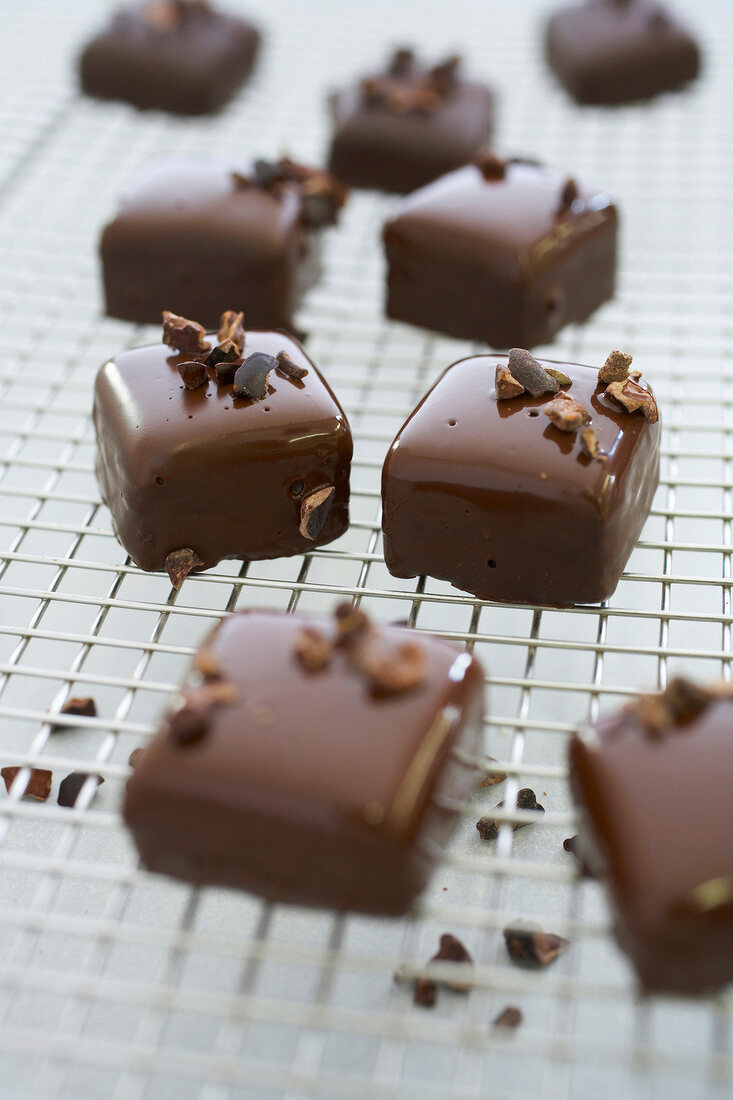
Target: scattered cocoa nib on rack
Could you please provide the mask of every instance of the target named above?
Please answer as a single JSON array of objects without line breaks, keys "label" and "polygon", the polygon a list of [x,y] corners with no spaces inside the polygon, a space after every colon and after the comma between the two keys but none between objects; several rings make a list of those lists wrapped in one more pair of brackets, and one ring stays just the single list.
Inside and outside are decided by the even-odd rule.
[{"label": "scattered cocoa nib on rack", "polygon": [[192,548],[183,548],[171,552],[167,555],[164,567],[169,576],[171,584],[175,590],[179,589],[184,579],[193,571],[202,567],[204,562]]},{"label": "scattered cocoa nib on rack", "polygon": [[217,338],[219,347],[224,344],[228,345],[227,352],[234,348],[241,354],[243,349],[245,336],[244,329],[244,315],[243,311],[227,310],[221,314]]},{"label": "scattered cocoa nib on rack", "polygon": [[70,697],[59,710],[59,714],[89,717],[97,717],[97,709],[95,701],[92,697]]},{"label": "scattered cocoa nib on rack", "polygon": [[520,384],[534,397],[538,397],[547,393],[556,394],[560,389],[560,385],[526,349],[514,348],[509,351],[507,369],[514,380]]},{"label": "scattered cocoa nib on rack", "polygon": [[163,343],[184,354],[202,354],[208,352],[211,346],[206,339],[206,329],[198,323],[166,310],[162,312],[163,330]]},{"label": "scattered cocoa nib on rack", "polygon": [[494,1028],[515,1029],[521,1024],[523,1017],[520,1009],[515,1006],[506,1006],[495,1018],[492,1025]]},{"label": "scattered cocoa nib on rack", "polygon": [[510,399],[520,395],[525,392],[525,388],[511,373],[507,366],[501,364],[496,366],[495,381],[495,386],[496,398],[500,401]]},{"label": "scattered cocoa nib on rack", "polygon": [[601,448],[594,430],[592,427],[584,427],[581,432],[581,441],[582,449],[588,458],[604,462],[607,460],[607,455]]},{"label": "scattered cocoa nib on rack", "polygon": [[[441,979],[422,977],[414,978],[413,991],[413,1002],[423,1007],[433,1007],[436,1003],[439,986],[456,993],[467,993],[472,989],[474,984],[472,975],[473,961],[470,954],[460,940],[448,932],[440,936],[439,950],[429,961],[429,965],[436,962],[449,962],[459,964],[466,972],[466,977],[458,978],[454,977]],[[395,981],[404,981],[402,973],[398,971],[395,975]]]},{"label": "scattered cocoa nib on rack", "polygon": [[[49,797],[52,781],[52,771],[43,769],[31,769],[25,788],[21,795],[22,798],[31,798],[37,801],[45,802]],[[0,774],[5,784],[6,789],[9,793],[12,785],[21,767],[17,766],[10,766],[0,769]]]},{"label": "scattered cocoa nib on rack", "polygon": [[556,959],[567,951],[569,946],[569,941],[561,936],[525,928],[515,927],[506,927],[503,933],[508,954],[513,962],[521,966],[537,969],[546,967]]},{"label": "scattered cocoa nib on rack", "polygon": [[492,757],[486,757],[485,763],[487,767],[491,767],[493,769],[482,777],[478,785],[479,789],[492,786],[504,781],[507,777],[507,773],[494,768],[491,766],[497,763],[496,759]]},{"label": "scattered cocoa nib on rack", "polygon": [[577,432],[582,426],[590,421],[591,415],[585,407],[573,399],[566,393],[562,392],[554,399],[543,406],[542,410],[556,428],[565,432]]},{"label": "scattered cocoa nib on rack", "polygon": [[568,177],[561,191],[558,207],[557,214],[563,214],[569,211],[574,203],[579,197],[579,190],[576,181]]},{"label": "scattered cocoa nib on rack", "polygon": [[274,356],[261,352],[256,352],[251,355],[238,367],[234,376],[233,392],[237,396],[247,398],[253,401],[258,401],[264,399],[268,392],[268,381],[269,373],[277,367],[278,363]]},{"label": "scattered cocoa nib on rack", "polygon": [[432,1007],[436,1004],[438,988],[437,983],[431,979],[423,978],[417,978],[414,983],[413,996],[413,1003],[422,1007]]},{"label": "scattered cocoa nib on rack", "polygon": [[323,528],[334,501],[335,487],[331,485],[316,490],[303,497],[300,507],[300,519],[299,530],[301,535],[312,542],[317,538]]},{"label": "scattered cocoa nib on rack", "polygon": [[234,703],[238,697],[238,692],[234,684],[226,680],[205,682],[201,687],[186,692],[183,704],[168,715],[168,731],[173,742],[180,747],[186,747],[195,744],[205,737],[209,729],[213,710],[217,707]]},{"label": "scattered cocoa nib on rack", "polygon": [[[528,810],[535,811],[539,814],[544,813],[544,807],[537,802],[535,791],[530,788],[519,789],[516,800],[516,808],[520,810]],[[476,824],[476,828],[482,840],[493,840],[497,838],[501,822],[489,815],[484,815]],[[531,823],[527,822],[511,822],[511,827],[514,832]],[[506,802],[502,800],[494,809],[503,809]]]},{"label": "scattered cocoa nib on rack", "polygon": [[333,643],[319,631],[310,627],[304,627],[296,637],[294,647],[294,651],[296,658],[307,673],[319,672],[326,668],[330,662],[333,651]]},{"label": "scattered cocoa nib on rack", "polygon": [[659,418],[658,408],[655,398],[649,390],[639,384],[636,380],[629,377],[623,381],[611,382],[605,390],[605,395],[611,397],[631,413],[641,410],[645,418],[652,423],[656,423]]},{"label": "scattered cocoa nib on rack", "polygon": [[586,861],[581,850],[578,836],[574,835],[563,840],[563,849],[574,857],[577,864],[577,868],[580,875],[587,878],[594,878],[596,877],[590,866]]},{"label": "scattered cocoa nib on rack", "polygon": [[207,374],[206,367],[202,361],[186,361],[181,363],[177,364],[177,369],[186,390],[192,390],[196,389],[207,382]]},{"label": "scattered cocoa nib on rack", "polygon": [[276,356],[277,362],[277,370],[293,381],[299,381],[308,374],[308,369],[299,365],[294,362],[285,350],[281,350]]},{"label": "scattered cocoa nib on rack", "polygon": [[613,382],[625,380],[629,375],[629,369],[633,360],[632,356],[617,350],[612,350],[609,354],[604,364],[598,371],[598,379],[600,383],[607,385]]},{"label": "scattered cocoa nib on rack", "polygon": [[489,148],[484,148],[479,150],[474,159],[474,163],[479,169],[484,179],[490,182],[495,182],[504,179],[506,174],[506,162]]},{"label": "scattered cocoa nib on rack", "polygon": [[60,806],[72,808],[75,806],[79,793],[87,780],[93,778],[95,782],[94,794],[96,790],[104,781],[104,777],[98,775],[91,776],[90,773],[80,772],[72,772],[61,781],[57,801]]}]

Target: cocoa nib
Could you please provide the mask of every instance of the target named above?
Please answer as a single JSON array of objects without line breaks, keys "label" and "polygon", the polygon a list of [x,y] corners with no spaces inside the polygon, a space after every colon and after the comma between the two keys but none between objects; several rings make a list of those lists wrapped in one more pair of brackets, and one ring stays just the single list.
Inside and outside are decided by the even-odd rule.
[{"label": "cocoa nib", "polygon": [[189,354],[202,354],[210,350],[210,345],[206,340],[206,331],[202,325],[164,309],[162,314],[163,326],[163,343],[182,353]]},{"label": "cocoa nib", "polygon": [[179,0],[150,0],[140,8],[140,16],[145,24],[150,28],[162,34],[167,34],[177,29],[181,23],[185,11]]},{"label": "cocoa nib", "polygon": [[403,78],[407,76],[413,68],[415,64],[415,56],[414,52],[411,48],[401,47],[394,50],[389,62],[387,71],[389,75],[394,77]]},{"label": "cocoa nib", "polygon": [[675,677],[668,684],[663,692],[655,694],[642,694],[624,707],[624,711],[636,718],[650,736],[657,737],[665,733],[674,725],[682,725],[695,719],[713,699],[714,693],[709,689],[684,677]]},{"label": "cocoa nib", "polygon": [[[430,962],[447,961],[463,964],[467,970],[472,967],[473,963],[471,956],[461,941],[450,933],[441,934],[439,950],[432,958]],[[473,986],[473,981],[469,979],[464,980],[450,979],[442,979],[440,983],[455,992],[469,992]]]},{"label": "cocoa nib", "polygon": [[74,807],[79,794],[87,779],[93,778],[95,783],[95,789],[104,782],[103,777],[98,775],[90,776],[90,773],[80,772],[73,772],[64,778],[60,783],[57,801],[59,805],[67,807]]},{"label": "cocoa nib", "polygon": [[218,385],[224,385],[233,383],[237,371],[242,364],[242,357],[236,357],[232,359],[226,358],[217,362],[214,368],[215,378]]},{"label": "cocoa nib", "polygon": [[310,493],[302,499],[300,509],[300,520],[299,531],[304,538],[313,541],[319,536],[334,502],[335,486],[327,486]]},{"label": "cocoa nib", "polygon": [[316,629],[309,627],[304,627],[296,637],[294,645],[295,656],[303,668],[310,673],[321,671],[326,668],[330,661],[333,650],[333,645],[327,638]]},{"label": "cocoa nib", "polygon": [[[493,769],[490,773],[484,775],[477,786],[480,788],[484,788],[492,786],[504,781],[507,777],[507,773]],[[492,764],[496,764],[495,758],[491,757],[486,757],[486,765],[490,767]]]},{"label": "cocoa nib", "polygon": [[300,366],[293,361],[285,350],[281,350],[277,355],[277,369],[288,378],[292,380],[299,381],[308,374],[307,368]]},{"label": "cocoa nib", "polygon": [[497,400],[506,400],[520,395],[525,392],[525,388],[511,373],[507,366],[501,364],[496,367],[495,380],[495,390]]},{"label": "cocoa nib", "polygon": [[544,367],[545,370],[548,375],[556,381],[561,389],[569,388],[572,384],[571,378],[563,372],[550,367]]},{"label": "cocoa nib", "polygon": [[60,710],[60,714],[75,715],[89,717],[96,717],[97,713],[97,709],[95,701],[92,697],[70,697],[63,705]]},{"label": "cocoa nib", "polygon": [[554,394],[560,390],[559,384],[526,349],[515,348],[510,350],[507,365],[509,372],[517,382],[521,384],[534,398],[547,393]]},{"label": "cocoa nib", "polygon": [[238,367],[234,376],[234,386],[233,391],[235,395],[248,398],[252,400],[261,400],[267,395],[269,374],[278,364],[276,358],[263,352],[256,352],[251,355]]},{"label": "cocoa nib", "polygon": [[[215,346],[210,352],[206,358],[205,363],[207,367],[216,368],[222,364],[229,364],[241,362],[241,351],[237,344],[232,340],[227,339]],[[234,372],[235,367],[232,371],[232,379]]]},{"label": "cocoa nib", "polygon": [[492,1026],[496,1028],[514,1029],[520,1025],[522,1021],[522,1014],[519,1008],[515,1006],[506,1006],[495,1018]]},{"label": "cocoa nib", "polygon": [[208,650],[201,650],[195,655],[193,665],[194,669],[206,680],[211,681],[221,679],[223,674],[221,665],[218,659]]},{"label": "cocoa nib", "polygon": [[240,311],[228,310],[221,313],[218,335],[219,346],[225,343],[230,343],[238,348],[238,352],[241,356],[244,344],[244,314]]},{"label": "cocoa nib", "polygon": [[[43,769],[31,769],[29,778],[20,797],[31,798],[37,801],[46,801],[50,793],[52,778],[52,771]],[[9,793],[13,782],[21,768],[17,766],[11,766],[0,769],[0,775],[4,781],[7,790]]]},{"label": "cocoa nib", "polygon": [[599,382],[607,385],[612,382],[622,381],[629,376],[629,369],[633,360],[632,356],[617,350],[612,350],[608,356],[603,366],[599,369],[598,378]]},{"label": "cocoa nib", "polygon": [[651,392],[633,379],[628,378],[623,381],[612,382],[605,391],[605,395],[611,397],[624,407],[631,413],[640,410],[648,421],[654,423],[658,421],[659,415],[656,401]]},{"label": "cocoa nib", "polygon": [[203,362],[197,361],[187,361],[182,363],[177,364],[177,370],[187,390],[193,390],[204,384],[207,380],[207,375],[206,368]]},{"label": "cocoa nib", "polygon": [[[522,810],[531,810],[540,813],[544,813],[544,807],[537,802],[535,792],[530,788],[523,788],[517,793],[516,808]],[[476,827],[482,840],[492,840],[497,838],[501,822],[487,814],[478,820]],[[513,832],[525,826],[528,822],[515,822],[511,824]],[[503,800],[494,808],[501,809],[506,805]]]},{"label": "cocoa nib", "polygon": [[607,457],[606,453],[601,450],[595,431],[590,427],[584,427],[581,433],[581,442],[583,451],[589,458],[604,462],[606,461]]},{"label": "cocoa nib", "polygon": [[501,180],[506,176],[506,162],[489,149],[481,149],[474,158],[474,162],[481,172],[484,179],[493,182]]},{"label": "cocoa nib", "polygon": [[415,689],[424,682],[427,672],[427,662],[424,648],[417,642],[410,640],[402,643],[396,648],[387,647],[377,633],[370,632],[358,642],[352,655],[352,662],[369,680],[372,691],[380,695],[400,694]]},{"label": "cocoa nib", "polygon": [[219,706],[234,703],[238,697],[238,692],[234,684],[225,680],[206,682],[202,687],[188,693],[182,706],[168,715],[168,729],[170,737],[177,745],[186,746],[197,743],[208,733],[213,709]]},{"label": "cocoa nib", "polygon": [[361,636],[367,632],[371,632],[373,628],[367,615],[349,602],[343,602],[337,606],[334,613],[337,631],[337,645],[344,647],[349,647]]},{"label": "cocoa nib", "polygon": [[576,181],[568,177],[561,191],[558,207],[558,213],[563,214],[570,210],[573,204],[579,198],[579,190]]},{"label": "cocoa nib", "polygon": [[463,59],[458,55],[452,55],[434,66],[429,71],[427,77],[429,84],[437,90],[441,96],[447,95],[456,85]]},{"label": "cocoa nib", "polygon": [[568,940],[554,934],[520,928],[509,928],[504,929],[504,936],[507,950],[512,961],[519,965],[531,968],[544,968],[567,951],[569,944]]},{"label": "cocoa nib", "polygon": [[184,548],[170,552],[167,556],[165,562],[165,569],[169,576],[173,588],[177,590],[190,572],[202,566],[203,562],[191,548]]},{"label": "cocoa nib", "polygon": [[574,432],[590,420],[590,414],[586,408],[564,393],[543,406],[543,412],[551,421],[555,427],[564,432]]},{"label": "cocoa nib", "polygon": [[335,223],[338,213],[348,198],[348,189],[329,173],[313,171],[301,184],[302,199],[301,220],[307,228],[318,228]]},{"label": "cocoa nib", "polygon": [[436,1004],[438,985],[434,980],[425,978],[416,978],[413,993],[413,1002],[417,1005],[424,1007],[432,1007]]},{"label": "cocoa nib", "polygon": [[128,759],[128,765],[133,769],[137,767],[142,756],[144,752],[144,749],[140,747],[133,749]]}]

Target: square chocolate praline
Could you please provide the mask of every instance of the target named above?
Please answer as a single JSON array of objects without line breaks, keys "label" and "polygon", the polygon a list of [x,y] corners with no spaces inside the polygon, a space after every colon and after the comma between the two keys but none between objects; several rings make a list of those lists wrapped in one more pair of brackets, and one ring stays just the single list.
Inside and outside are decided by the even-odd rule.
[{"label": "square chocolate praline", "polygon": [[571,740],[569,750],[571,788],[579,814],[579,850],[591,873],[604,880],[612,903],[615,935],[631,959],[645,991],[690,994],[713,990],[733,981],[733,845],[730,828],[730,779],[733,766],[733,704],[729,685],[721,686],[723,694],[712,698],[699,714],[667,720],[662,728],[650,729],[640,719],[633,704]]},{"label": "square chocolate praline", "polygon": [[695,78],[700,70],[700,50],[690,32],[670,11],[655,0],[591,0],[591,2],[562,9],[555,13],[548,22],[545,34],[545,51],[550,66],[567,91],[579,102],[585,104],[612,105],[647,99],[657,94],[676,89]]},{"label": "square chocolate praline", "polygon": [[217,326],[222,302],[247,303],[246,325],[260,329],[292,327],[294,311],[304,290],[314,281],[319,269],[317,232],[302,225],[302,196],[297,186],[285,185],[277,195],[263,188],[238,184],[235,165],[170,158],[153,163],[132,181],[113,220],[104,229],[100,246],[107,314],[139,323],[158,323],[162,312],[174,303],[177,311],[211,328]]},{"label": "square chocolate praline", "polygon": [[[193,359],[161,343],[122,352],[99,369],[95,387],[94,418],[97,440],[97,476],[119,540],[138,566],[148,571],[164,569],[167,556],[178,549],[192,549],[207,568],[225,558],[262,559],[298,554],[338,538],[348,526],[349,477],[352,443],[348,422],[334,394],[298,342],[280,333],[249,331],[245,334],[244,357],[259,351],[275,357],[281,349],[309,372],[297,383],[272,370],[269,376],[269,393],[259,402],[233,396],[233,384],[218,385],[211,373],[204,384],[193,390],[184,389],[176,364]],[[329,486],[335,487],[323,527],[312,540],[300,532],[302,505],[310,493]]]},{"label": "square chocolate praline", "polygon": [[403,425],[388,453],[382,476],[384,555],[388,569],[397,577],[433,576],[483,599],[534,605],[566,606],[599,602],[612,594],[647,517],[658,481],[660,424],[647,422],[639,412],[630,414],[605,395],[593,368],[571,364],[553,364],[573,380],[568,394],[592,413],[592,426],[607,459],[603,462],[586,458],[577,434],[560,431],[541,412],[549,396],[533,398],[527,394],[497,402],[494,382],[496,365],[508,363],[506,356],[488,355],[463,359],[446,370]]},{"label": "square chocolate praline", "polygon": [[181,114],[199,114],[211,112],[223,105],[250,74],[256,57],[260,39],[258,30],[245,20],[221,13],[193,0],[151,0],[120,11],[105,28],[87,44],[80,58],[80,75],[82,87],[87,94],[101,98],[124,100],[141,109],[158,109]]},{"label": "square chocolate praline", "polygon": [[[533,163],[510,161],[500,166],[501,178],[486,178],[477,165],[467,165],[401,200],[383,232],[388,267],[386,312],[391,318],[463,339],[485,342],[495,347],[530,347],[549,342],[565,324],[584,322],[596,308],[613,296],[616,266],[617,212],[608,195],[594,188],[578,185],[557,172]],[[571,203],[563,204],[568,188],[576,188]]]},{"label": "square chocolate praline", "polygon": [[[207,668],[214,663],[225,683],[234,684],[234,702],[214,708],[203,737],[192,745],[176,744],[168,719],[144,753],[129,782],[123,812],[147,868],[194,882],[240,887],[277,902],[387,915],[401,915],[425,884],[460,815],[460,804],[477,785],[477,759],[482,745],[483,675],[478,661],[448,642],[423,635],[416,636],[427,662],[423,683],[401,694],[375,696],[341,650],[335,652],[327,668],[310,673],[295,659],[295,641],[304,626],[330,634],[331,620],[257,611],[238,613],[223,620],[201,650]],[[387,647],[416,638],[414,633],[392,627],[379,631]]]}]

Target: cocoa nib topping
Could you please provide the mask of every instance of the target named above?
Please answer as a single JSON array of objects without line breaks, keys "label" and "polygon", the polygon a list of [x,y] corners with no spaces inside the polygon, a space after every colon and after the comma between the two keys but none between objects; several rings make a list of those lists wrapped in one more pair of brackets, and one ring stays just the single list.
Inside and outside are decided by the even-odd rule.
[{"label": "cocoa nib topping", "polygon": [[[451,934],[447,933],[441,935],[439,949],[429,962],[448,961],[463,964],[467,969],[472,967],[473,961],[470,954],[461,941]],[[440,984],[455,992],[468,992],[473,986],[473,981],[452,978],[441,980]]]},{"label": "cocoa nib topping", "polygon": [[61,714],[93,717],[97,717],[97,709],[95,701],[92,697],[70,697],[63,705],[60,710]]},{"label": "cocoa nib topping", "polygon": [[299,381],[308,374],[308,369],[297,364],[293,361],[285,350],[281,350],[277,355],[277,369],[288,378],[294,381]]},{"label": "cocoa nib topping", "polygon": [[512,374],[507,366],[501,364],[496,366],[495,381],[495,390],[497,400],[507,400],[520,395],[525,392],[525,388]]},{"label": "cocoa nib topping", "polygon": [[221,665],[217,657],[208,650],[201,649],[196,655],[194,659],[193,666],[194,670],[200,674],[204,680],[213,681],[222,679],[223,674]]},{"label": "cocoa nib topping", "polygon": [[184,354],[202,354],[208,352],[211,346],[206,340],[206,331],[202,325],[167,310],[162,312],[163,330],[163,343]]},{"label": "cocoa nib topping", "polygon": [[414,67],[416,59],[414,51],[410,48],[406,47],[402,47],[394,50],[392,55],[388,64],[388,75],[398,78],[404,78],[411,72]]},{"label": "cocoa nib topping", "polygon": [[[532,810],[540,814],[545,812],[543,806],[537,802],[535,792],[530,788],[523,788],[517,793],[516,808],[522,810]],[[501,822],[487,814],[476,823],[476,828],[482,840],[492,840],[497,838]],[[515,822],[511,824],[513,832],[525,826],[528,822]],[[504,800],[494,808],[499,809],[505,806]]]},{"label": "cocoa nib topping", "polygon": [[177,364],[177,370],[183,382],[184,386],[187,390],[193,390],[204,384],[207,380],[207,375],[205,363],[198,361],[187,361]]},{"label": "cocoa nib topping", "polygon": [[217,362],[214,368],[215,381],[219,385],[224,385],[233,383],[237,371],[242,364],[241,356],[233,359],[226,358]]},{"label": "cocoa nib topping", "polygon": [[566,389],[572,386],[572,381],[570,377],[563,372],[547,366],[544,369],[549,376],[557,382],[560,389]]},{"label": "cocoa nib topping", "polygon": [[436,1003],[438,987],[434,980],[425,978],[416,978],[413,993],[413,1000],[414,1004],[424,1007],[433,1007]]},{"label": "cocoa nib topping", "polygon": [[[46,801],[50,793],[52,778],[52,771],[43,769],[31,769],[29,778],[24,789],[21,793],[22,798],[31,798],[37,801]],[[11,766],[0,769],[0,773],[7,789],[9,793],[12,785],[21,768],[17,766]]]},{"label": "cocoa nib topping", "polygon": [[560,390],[559,384],[526,349],[515,348],[510,350],[507,365],[510,375],[519,383],[534,397],[538,397],[546,393],[555,394]]},{"label": "cocoa nib topping", "polygon": [[372,624],[366,614],[348,602],[343,602],[337,606],[334,613],[337,631],[337,645],[344,647],[349,647],[362,635],[373,630]]},{"label": "cocoa nib topping", "polygon": [[88,773],[82,772],[73,772],[64,778],[60,783],[57,801],[59,805],[66,807],[74,807],[78,797],[84,785],[88,779],[92,778],[95,784],[94,791],[104,782],[104,778],[98,774],[92,776]]},{"label": "cocoa nib topping", "polygon": [[295,185],[301,194],[301,220],[308,228],[319,228],[335,222],[338,212],[346,202],[349,192],[347,187],[325,170],[311,168],[294,161],[287,156],[277,161],[256,160],[250,177],[234,170],[232,177],[237,187],[243,189],[255,186],[279,196],[286,185]]},{"label": "cocoa nib topping", "polygon": [[139,12],[144,23],[153,30],[163,34],[167,34],[177,30],[189,16],[196,14],[208,14],[212,11],[207,0],[148,0]]},{"label": "cocoa nib topping", "polygon": [[337,634],[336,645],[346,650],[349,664],[366,677],[373,692],[378,695],[398,694],[415,689],[423,683],[427,675],[427,659],[423,646],[412,640],[404,641],[396,647],[389,646],[364,613],[348,603],[342,603],[336,609],[335,614]]},{"label": "cocoa nib topping", "polygon": [[217,337],[220,345],[224,343],[235,346],[241,356],[244,344],[244,315],[242,311],[227,310],[222,313]]},{"label": "cocoa nib topping", "polygon": [[412,50],[399,50],[393,56],[385,73],[368,77],[361,82],[360,89],[365,102],[370,106],[383,108],[397,114],[417,113],[422,114],[431,114],[438,110],[457,85],[461,61],[459,57],[453,56],[427,70],[419,69]]},{"label": "cocoa nib topping", "polygon": [[601,448],[594,430],[590,427],[584,427],[581,432],[581,443],[583,451],[590,459],[595,459],[604,463],[607,459],[607,454]]},{"label": "cocoa nib topping", "polygon": [[234,387],[233,391],[235,395],[248,398],[255,401],[264,399],[268,391],[268,378],[270,371],[277,367],[278,361],[271,355],[261,352],[256,352],[249,356],[236,370],[234,377]]},{"label": "cocoa nib topping", "polygon": [[683,725],[694,720],[716,696],[715,690],[696,683],[684,677],[675,677],[668,684],[663,692],[654,694],[642,694],[624,707],[624,712],[636,719],[651,737],[660,737],[677,725]]},{"label": "cocoa nib topping", "polygon": [[591,419],[590,414],[586,408],[571,398],[566,393],[562,393],[543,407],[543,412],[551,421],[555,427],[564,432],[574,432]]},{"label": "cocoa nib topping", "polygon": [[195,552],[189,547],[170,552],[167,556],[165,562],[165,569],[169,576],[173,588],[177,590],[190,572],[203,566],[203,562]]},{"label": "cocoa nib topping", "polygon": [[515,1029],[521,1024],[523,1016],[520,1009],[515,1006],[507,1006],[494,1018],[492,1026],[496,1028]]},{"label": "cocoa nib topping", "polygon": [[573,204],[579,197],[579,190],[576,181],[569,177],[564,184],[561,191],[557,213],[562,215],[571,209]]},{"label": "cocoa nib topping", "polygon": [[201,687],[188,693],[182,706],[168,715],[168,732],[174,743],[180,746],[187,746],[197,743],[206,735],[210,726],[213,709],[223,705],[230,705],[238,699],[238,692],[234,684],[226,680],[219,680],[205,683]]},{"label": "cocoa nib topping", "polygon": [[504,931],[504,936],[507,950],[512,961],[519,965],[531,968],[544,968],[567,951],[569,944],[568,940],[557,935],[528,929],[507,927]]},{"label": "cocoa nib topping", "polygon": [[481,149],[476,155],[474,159],[474,163],[480,170],[484,179],[491,182],[499,181],[505,178],[506,172],[506,162],[490,149]]},{"label": "cocoa nib topping", "polygon": [[508,774],[493,767],[498,762],[492,757],[487,757],[485,763],[487,767],[491,768],[490,772],[482,777],[478,785],[479,788],[484,788],[492,786],[504,781]]},{"label": "cocoa nib topping", "polygon": [[612,382],[605,390],[605,395],[610,396],[631,413],[640,410],[648,422],[655,423],[659,420],[658,408],[655,398],[649,390],[642,386],[635,380],[630,377],[623,381]]},{"label": "cocoa nib topping", "polygon": [[137,746],[131,753],[128,759],[128,764],[133,770],[137,767],[144,752],[143,748]]},{"label": "cocoa nib topping", "polygon": [[304,627],[296,637],[294,647],[295,656],[303,668],[309,673],[319,672],[326,668],[330,662],[333,650],[333,646],[330,640],[314,628]]},{"label": "cocoa nib topping", "polygon": [[300,520],[299,531],[304,538],[314,541],[321,532],[334,501],[335,486],[327,486],[310,493],[302,499],[300,509]]},{"label": "cocoa nib topping", "polygon": [[629,369],[633,360],[632,356],[617,350],[612,350],[608,356],[603,366],[599,369],[598,376],[599,382],[607,385],[612,382],[621,381],[625,380],[629,375]]}]

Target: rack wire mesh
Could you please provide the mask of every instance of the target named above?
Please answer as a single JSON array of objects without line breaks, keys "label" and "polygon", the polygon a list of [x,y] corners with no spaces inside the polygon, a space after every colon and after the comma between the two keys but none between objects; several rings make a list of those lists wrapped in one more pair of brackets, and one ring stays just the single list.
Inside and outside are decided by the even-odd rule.
[{"label": "rack wire mesh", "polygon": [[[161,1098],[449,1097],[729,1097],[733,1078],[730,998],[639,1001],[626,963],[610,939],[600,886],[579,880],[561,841],[574,829],[565,780],[565,742],[574,725],[680,669],[702,677],[730,675],[733,419],[732,339],[733,223],[731,219],[733,38],[725,0],[687,4],[707,43],[705,78],[684,94],[613,112],[573,108],[539,63],[538,32],[546,1],[466,3],[452,14],[439,0],[320,1],[252,0],[248,7],[265,28],[268,42],[254,81],[226,112],[212,119],[183,121],[83,99],[76,90],[73,55],[108,5],[4,0],[0,46],[0,282],[5,334],[0,353],[0,741],[3,763],[52,768],[55,794],[42,806],[21,800],[25,771],[0,803],[0,1096]],[[97,235],[129,175],[153,154],[272,155],[284,148],[317,163],[327,145],[324,93],[404,41],[438,55],[456,47],[502,91],[498,146],[510,153],[530,153],[609,188],[624,212],[620,293],[585,326],[564,332],[548,355],[597,364],[613,345],[630,350],[657,390],[665,421],[662,477],[651,517],[612,601],[564,612],[483,604],[436,581],[398,582],[384,570],[378,522],[378,474],[387,446],[405,416],[442,367],[472,349],[382,319],[379,228],[392,203],[384,195],[356,194],[328,243],[324,277],[300,311],[311,354],[337,389],[356,436],[352,528],[338,543],[302,558],[220,566],[172,592],[163,576],[142,574],[124,558],[94,484],[90,397],[94,371],[109,354],[156,334],[103,317],[95,252]],[[492,673],[486,747],[509,775],[504,785],[477,795],[431,886],[407,920],[389,922],[270,906],[230,891],[192,889],[142,871],[117,814],[131,750],[149,738],[199,639],[220,616],[241,606],[326,609],[339,597],[354,597],[380,621],[402,620],[472,646]],[[476,986],[469,996],[445,995],[431,1011],[412,1005],[409,988],[392,981],[397,966],[422,966],[446,929],[462,937],[476,960]],[[500,929],[521,916],[571,938],[571,950],[548,972],[532,975],[509,965]],[[535,788],[548,813],[530,830],[502,829],[494,847],[480,843],[475,818],[525,784]],[[107,781],[97,794],[88,783],[72,810],[55,804],[58,780],[73,769],[97,773]],[[95,695],[100,717],[81,720],[56,716],[69,694]],[[511,1036],[492,1029],[491,1021],[508,1002],[521,1007],[524,1024]]]}]

